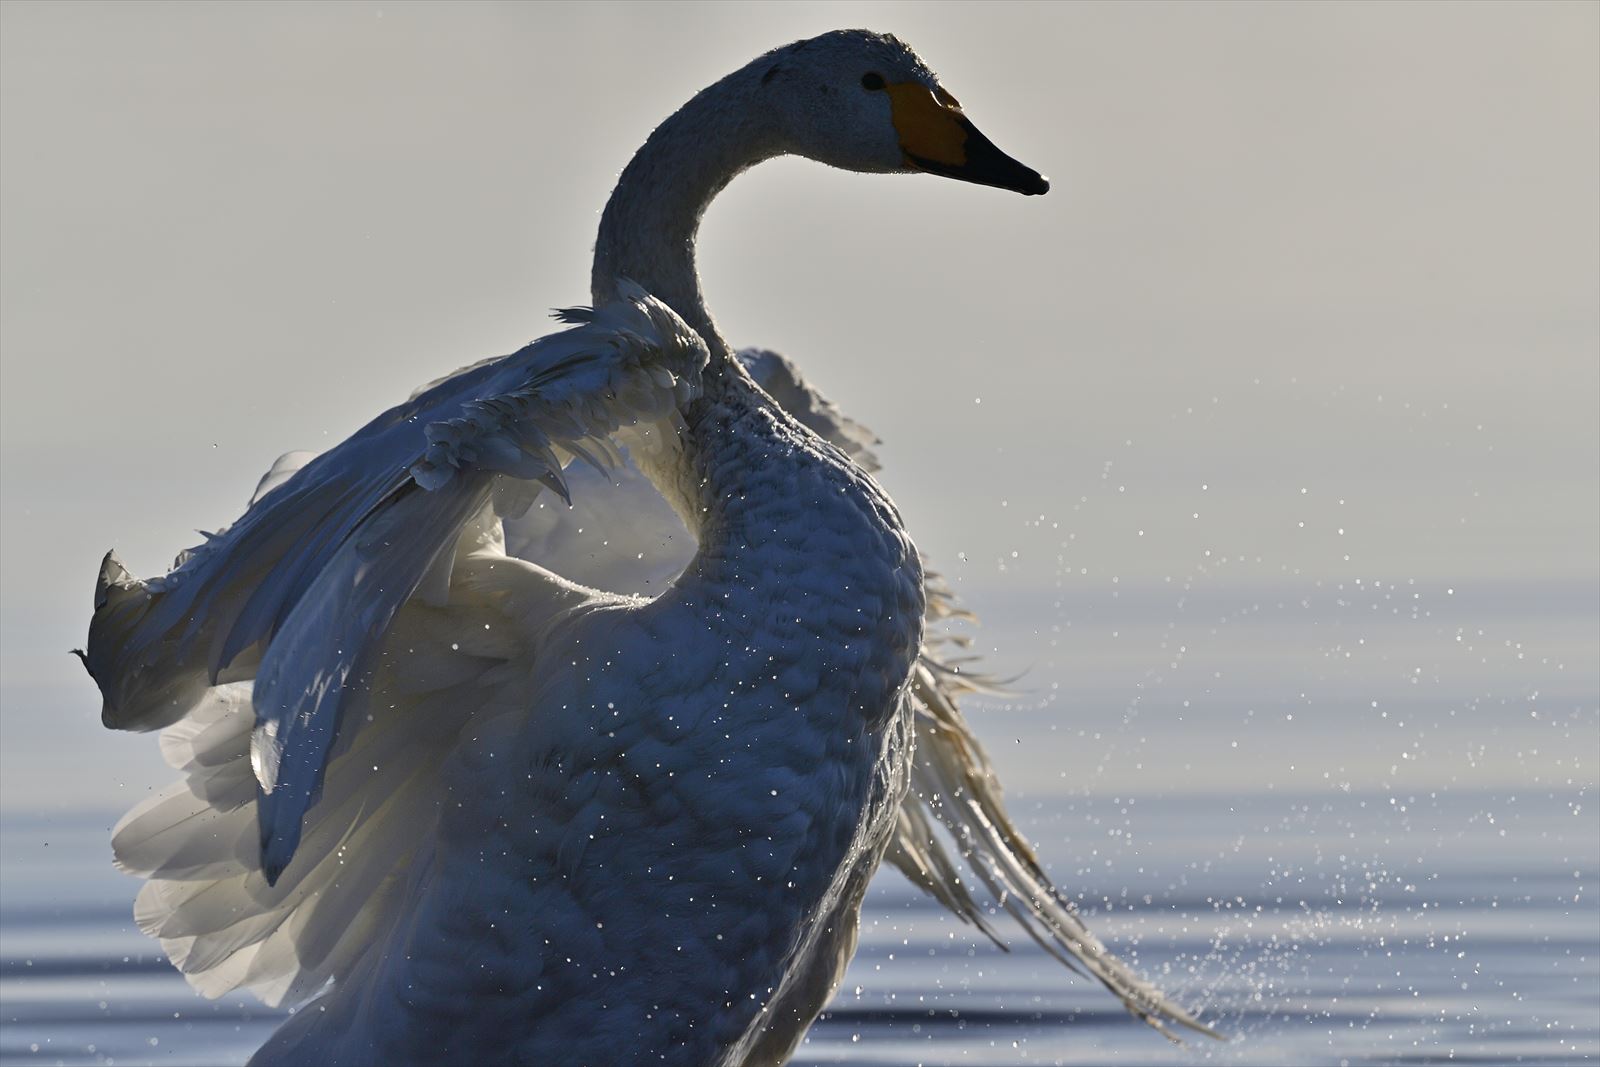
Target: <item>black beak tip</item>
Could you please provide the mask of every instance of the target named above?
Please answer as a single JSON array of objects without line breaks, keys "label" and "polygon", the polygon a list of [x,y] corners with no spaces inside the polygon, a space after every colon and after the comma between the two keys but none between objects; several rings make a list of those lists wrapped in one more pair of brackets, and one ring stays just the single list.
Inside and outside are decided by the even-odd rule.
[{"label": "black beak tip", "polygon": [[960,122],[966,133],[965,160],[959,164],[941,164],[911,156],[912,160],[923,169],[956,179],[999,188],[1030,196],[1047,194],[1050,186],[1048,178],[1003,152],[968,120],[962,115]]}]

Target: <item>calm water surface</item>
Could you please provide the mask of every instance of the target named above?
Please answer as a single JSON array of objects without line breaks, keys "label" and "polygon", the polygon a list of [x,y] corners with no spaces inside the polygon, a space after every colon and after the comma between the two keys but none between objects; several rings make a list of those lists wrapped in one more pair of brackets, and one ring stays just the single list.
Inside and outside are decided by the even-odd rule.
[{"label": "calm water surface", "polygon": [[[974,936],[893,874],[880,878],[866,908],[860,950],[834,1002],[796,1058],[809,1064],[1224,1063],[1589,1063],[1600,1059],[1600,915],[1595,896],[1600,854],[1591,789],[1410,795],[1334,790],[1324,794],[1126,798],[1054,796],[1013,798],[1017,810],[1062,885],[1074,887],[1096,930],[1231,1037],[1176,1046],[1128,1019],[1105,993],[1023,942],[1004,952]],[[243,1062],[281,1017],[242,996],[209,1003],[195,996],[130,920],[137,883],[110,870],[106,841],[115,812],[103,815],[13,816],[4,823],[4,893],[0,903],[0,1059],[15,1064],[227,1064]]]},{"label": "calm water surface", "polygon": [[[1041,652],[1024,700],[986,702],[971,714],[1007,785],[1009,806],[1053,874],[1114,948],[1230,1037],[1175,1046],[1128,1018],[1108,995],[1022,939],[1001,952],[888,871],[876,883],[865,909],[860,950],[834,1002],[796,1057],[803,1064],[1142,1064],[1593,1063],[1600,1059],[1600,817],[1594,777],[1600,750],[1600,591],[1594,583],[1449,585],[1419,581],[1277,582],[1259,589],[1204,575],[1168,589],[1050,588],[991,612],[984,643]],[[130,920],[137,882],[112,870],[107,839],[118,814],[172,774],[155,763],[154,743],[100,730],[87,686],[30,689],[16,675],[8,680],[0,848],[0,1061],[19,1064],[241,1064],[282,1017],[242,996],[209,1003],[195,996]],[[77,812],[49,814],[29,804],[72,802]]]}]

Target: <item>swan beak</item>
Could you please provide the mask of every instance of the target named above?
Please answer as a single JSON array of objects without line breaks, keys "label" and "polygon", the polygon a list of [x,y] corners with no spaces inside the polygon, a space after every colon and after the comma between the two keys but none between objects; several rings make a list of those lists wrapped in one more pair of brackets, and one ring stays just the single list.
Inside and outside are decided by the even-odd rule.
[{"label": "swan beak", "polygon": [[901,82],[884,87],[890,97],[892,118],[908,168],[1030,195],[1039,195],[1049,191],[1048,179],[1001,151],[966,118],[955,98],[942,89],[934,90],[919,82]]}]

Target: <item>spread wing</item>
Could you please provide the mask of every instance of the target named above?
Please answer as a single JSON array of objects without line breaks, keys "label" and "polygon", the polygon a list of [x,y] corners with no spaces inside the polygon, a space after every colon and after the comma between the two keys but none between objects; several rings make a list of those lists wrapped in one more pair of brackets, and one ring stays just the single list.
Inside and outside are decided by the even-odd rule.
[{"label": "spread wing", "polygon": [[[949,631],[948,622],[975,618],[924,560],[928,633],[913,670],[911,693],[916,714],[912,789],[903,802],[895,836],[884,858],[950,910],[1001,944],[972,890],[981,885],[1027,934],[1069,967],[1084,970],[1103,983],[1135,1015],[1171,1038],[1167,1022],[1217,1036],[1106,950],[1051,881],[1005,809],[998,778],[959,706],[962,695],[1001,690],[963,651],[967,639]],[[793,363],[775,352],[746,348],[738,357],[759,384],[794,417],[848,454],[865,469],[876,473],[881,467],[871,448],[879,439],[805,380]],[[935,827],[942,825],[957,848],[960,864],[950,856]]]},{"label": "spread wing", "polygon": [[100,578],[84,661],[105,696],[103,719],[111,728],[147,730],[170,726],[211,700],[212,687],[252,676],[255,723],[249,747],[258,796],[261,860],[270,886],[294,856],[306,811],[317,800],[329,759],[355,735],[383,639],[402,604],[447,585],[458,539],[471,520],[489,508],[503,515],[524,511],[542,487],[569,495],[562,469],[575,456],[601,468],[621,461],[609,437],[621,427],[667,422],[695,392],[708,355],[703,342],[664,305],[631,286],[618,301],[595,310],[566,313],[578,325],[450,377],[381,415],[344,442],[291,472],[274,469],[241,520],[182,557],[168,576],[141,583],[109,555]]}]

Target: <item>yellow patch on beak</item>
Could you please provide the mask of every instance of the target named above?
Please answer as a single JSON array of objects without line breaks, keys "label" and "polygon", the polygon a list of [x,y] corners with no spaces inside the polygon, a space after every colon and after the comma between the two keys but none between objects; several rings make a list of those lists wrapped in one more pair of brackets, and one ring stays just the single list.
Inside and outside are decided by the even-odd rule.
[{"label": "yellow patch on beak", "polygon": [[912,159],[959,167],[967,162],[966,144],[969,131],[955,98],[941,89],[937,94],[921,83],[912,81],[886,85],[885,90],[890,98],[892,119],[902,150]]}]

